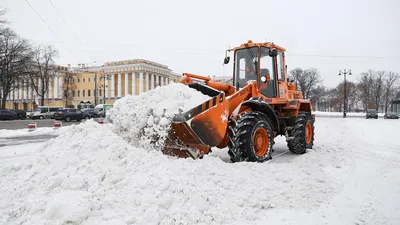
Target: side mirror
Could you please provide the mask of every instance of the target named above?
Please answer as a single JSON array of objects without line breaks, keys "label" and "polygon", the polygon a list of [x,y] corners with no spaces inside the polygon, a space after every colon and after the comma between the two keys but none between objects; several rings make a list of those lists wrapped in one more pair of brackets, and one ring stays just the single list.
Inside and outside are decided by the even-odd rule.
[{"label": "side mirror", "polygon": [[261,82],[266,83],[270,81],[270,76],[262,76],[260,77],[261,81]]},{"label": "side mirror", "polygon": [[277,49],[274,48],[269,50],[269,55],[270,57],[274,57],[278,55],[278,53]]},{"label": "side mirror", "polygon": [[228,64],[230,61],[230,57],[228,56],[224,58],[224,64]]}]

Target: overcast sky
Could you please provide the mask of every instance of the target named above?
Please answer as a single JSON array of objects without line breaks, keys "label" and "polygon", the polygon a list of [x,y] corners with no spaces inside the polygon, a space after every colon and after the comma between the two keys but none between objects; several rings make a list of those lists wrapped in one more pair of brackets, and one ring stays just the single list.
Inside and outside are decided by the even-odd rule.
[{"label": "overcast sky", "polygon": [[[258,41],[265,39],[287,48],[287,62],[289,70],[298,67],[304,68],[313,67],[318,68],[326,86],[333,87],[344,79],[336,74],[342,69],[352,69],[353,75],[349,80],[355,80],[360,73],[369,69],[400,71],[400,0],[338,0],[334,1],[314,0],[269,1],[265,0],[254,1],[234,0],[227,1],[149,0],[79,0],[27,0],[57,35],[53,33],[24,0],[0,0],[0,7],[8,9],[7,18],[10,22],[9,26],[16,30],[19,35],[34,42],[54,45],[60,51],[59,65],[96,62],[100,66],[103,62],[142,58],[165,64],[178,73],[187,72],[207,75],[230,76],[232,64],[223,67],[224,50],[229,46],[234,47],[249,40]],[[57,13],[56,8],[62,16]]]}]

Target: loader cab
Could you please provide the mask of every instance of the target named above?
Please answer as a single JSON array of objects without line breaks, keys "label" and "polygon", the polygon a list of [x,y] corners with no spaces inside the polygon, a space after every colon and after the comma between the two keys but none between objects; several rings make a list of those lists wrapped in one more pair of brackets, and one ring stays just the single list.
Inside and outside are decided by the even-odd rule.
[{"label": "loader cab", "polygon": [[261,45],[261,46],[256,45],[256,46],[240,48],[235,50],[234,69],[234,85],[237,90],[244,87],[246,83],[253,80],[257,82],[260,87],[262,84],[261,77],[268,77],[267,82],[267,86],[261,90],[261,93],[268,98],[274,98],[282,96],[283,92],[287,93],[287,88],[284,81],[285,77],[284,68],[283,53],[275,48]]}]

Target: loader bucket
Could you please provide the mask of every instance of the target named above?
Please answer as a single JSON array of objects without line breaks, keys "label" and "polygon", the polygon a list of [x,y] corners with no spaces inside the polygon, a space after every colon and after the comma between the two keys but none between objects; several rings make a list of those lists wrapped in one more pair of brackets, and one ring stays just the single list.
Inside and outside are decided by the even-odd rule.
[{"label": "loader bucket", "polygon": [[228,124],[228,108],[225,99],[225,93],[198,83],[193,83],[188,85],[188,86],[197,90],[211,97],[211,99],[185,112],[181,112],[174,117],[172,121],[168,136],[164,143],[163,152],[165,154],[173,156],[186,158],[187,157],[198,158],[208,153],[212,147],[216,146],[222,142],[224,138]]}]

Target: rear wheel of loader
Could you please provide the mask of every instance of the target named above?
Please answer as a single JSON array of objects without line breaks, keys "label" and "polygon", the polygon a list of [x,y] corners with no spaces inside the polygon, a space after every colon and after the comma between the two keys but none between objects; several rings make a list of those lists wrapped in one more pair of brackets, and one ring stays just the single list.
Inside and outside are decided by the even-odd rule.
[{"label": "rear wheel of loader", "polygon": [[290,151],[296,154],[304,154],[308,148],[312,150],[314,139],[314,119],[312,118],[310,113],[302,112],[301,111],[295,121],[295,124],[293,129],[292,134],[293,139],[290,140],[286,143],[288,143],[288,147]]},{"label": "rear wheel of loader", "polygon": [[262,162],[271,159],[272,147],[274,142],[273,139],[274,138],[271,123],[268,117],[264,114],[260,112],[254,111],[252,112],[244,113],[236,122],[232,133],[233,137],[231,137],[231,144],[228,145],[229,149],[229,154],[231,157],[231,161],[236,162],[245,160],[246,158],[250,161],[255,162]]}]

